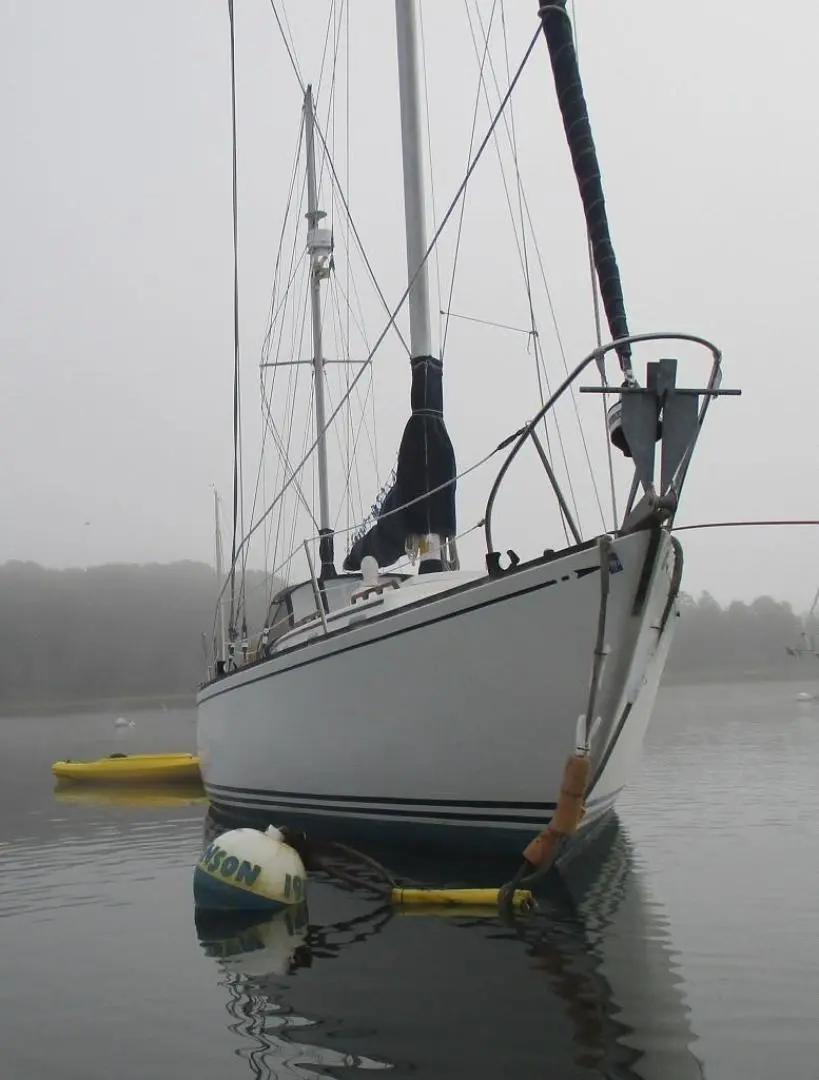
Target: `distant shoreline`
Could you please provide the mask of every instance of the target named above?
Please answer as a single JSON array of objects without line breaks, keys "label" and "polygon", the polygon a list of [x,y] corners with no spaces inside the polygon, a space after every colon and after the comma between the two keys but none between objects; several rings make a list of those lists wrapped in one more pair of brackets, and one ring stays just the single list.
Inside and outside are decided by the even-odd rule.
[{"label": "distant shoreline", "polygon": [[781,669],[773,670],[759,670],[730,673],[721,672],[717,673],[705,672],[690,675],[674,673],[664,675],[660,687],[669,687],[713,685],[728,685],[779,682],[784,683],[819,683],[819,664],[809,669],[805,666],[800,670],[785,671]]},{"label": "distant shoreline", "polygon": [[0,717],[35,715],[40,716],[67,714],[74,714],[78,712],[116,712],[121,715],[129,711],[156,710],[164,705],[169,709],[194,708],[196,698],[195,693],[188,694],[164,694],[55,701],[33,701],[5,702],[0,704]]},{"label": "distant shoreline", "polygon": [[[122,715],[128,712],[160,709],[163,705],[169,709],[194,709],[197,695],[193,691],[189,693],[158,694],[55,701],[25,701],[0,703],[0,720],[4,717],[32,715],[45,716],[63,714],[113,712]],[[819,663],[815,668],[786,671],[780,669],[773,671],[763,669],[733,673],[666,674],[660,687],[677,688],[688,686],[749,684],[769,682],[819,684]]]}]

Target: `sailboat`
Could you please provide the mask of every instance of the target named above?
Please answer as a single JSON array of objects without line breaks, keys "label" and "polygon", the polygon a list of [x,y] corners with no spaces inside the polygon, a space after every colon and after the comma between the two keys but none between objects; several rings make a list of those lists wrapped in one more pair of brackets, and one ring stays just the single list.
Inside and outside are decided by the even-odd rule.
[{"label": "sailboat", "polygon": [[[313,399],[316,437],[309,449],[317,460],[317,533],[303,542],[307,573],[273,594],[263,625],[253,631],[238,618],[233,603],[249,537],[281,507],[278,496],[234,547],[221,598],[231,594],[230,624],[197,697],[198,750],[204,786],[215,812],[238,819],[303,825],[315,833],[481,851],[517,852],[553,815],[566,756],[578,747],[592,758],[579,840],[604,819],[635,769],[673,636],[684,554],[672,531],[685,479],[709,406],[722,390],[721,350],[695,333],[630,333],[566,1],[532,7],[534,35],[526,58],[548,53],[561,117],[581,197],[595,282],[612,339],[598,341],[523,426],[501,444],[502,465],[488,491],[482,526],[487,548],[482,568],[460,568],[456,503],[457,465],[443,409],[443,363],[431,334],[428,236],[419,77],[419,34],[417,0],[395,0],[407,277],[403,298],[409,309],[410,407],[392,483],[381,495],[367,526],[346,534],[349,547],[339,568],[329,501],[329,432],[338,408],[328,416],[321,288],[334,271],[333,236],[319,203],[315,152],[318,130],[312,89],[304,87],[303,106]],[[607,437],[634,469],[623,512],[610,530],[583,536],[556,472],[547,426],[560,402],[577,390],[604,395]],[[523,447],[533,448],[551,486],[568,540],[556,549],[544,534],[535,558],[497,549],[496,499]],[[708,373],[699,389],[679,381],[671,346],[702,354]],[[284,464],[282,490],[296,486],[298,469]],[[634,352],[649,353],[644,372],[635,367]],[[583,384],[596,371],[600,384]]]},{"label": "sailboat", "polygon": [[799,646],[793,647],[786,646],[786,652],[793,657],[810,656],[819,657],[814,633],[810,629],[819,598],[819,590],[817,590],[809,609],[802,621],[801,642]]}]

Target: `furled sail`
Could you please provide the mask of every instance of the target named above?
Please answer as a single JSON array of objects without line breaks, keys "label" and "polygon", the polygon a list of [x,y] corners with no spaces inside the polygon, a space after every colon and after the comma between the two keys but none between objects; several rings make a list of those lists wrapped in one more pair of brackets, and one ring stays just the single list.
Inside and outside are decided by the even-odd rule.
[{"label": "furled sail", "polygon": [[395,481],[376,514],[375,524],[363,534],[354,538],[343,568],[358,571],[365,556],[373,556],[382,568],[395,562],[411,547],[421,552],[420,574],[444,568],[435,547],[456,535],[455,487],[456,469],[454,453],[443,417],[443,362],[433,357],[430,329],[425,202],[422,166],[423,152],[418,65],[418,23],[416,0],[396,0],[395,8],[403,166],[408,284],[406,294],[409,312],[411,369],[411,412],[399,448]]},{"label": "furled sail", "polygon": [[455,455],[443,418],[443,364],[431,356],[412,358],[411,412],[400,443],[395,481],[381,505],[375,524],[353,543],[344,563],[344,570],[357,572],[365,555],[372,555],[382,567],[392,564],[404,555],[407,541],[410,537],[436,534],[443,538],[452,538],[456,532],[455,486],[456,476]]},{"label": "furled sail", "polygon": [[[537,5],[549,51],[554,80],[565,131],[580,192],[603,305],[613,341],[629,335],[619,270],[610,236],[599,165],[580,76],[571,23],[566,8],[566,0],[551,0]],[[618,351],[621,366],[627,374],[631,373],[631,347],[625,344]]]}]

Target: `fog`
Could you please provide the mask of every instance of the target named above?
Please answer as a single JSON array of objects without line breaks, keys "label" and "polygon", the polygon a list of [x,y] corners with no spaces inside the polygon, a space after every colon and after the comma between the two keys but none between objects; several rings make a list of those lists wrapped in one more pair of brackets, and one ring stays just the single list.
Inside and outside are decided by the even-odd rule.
[{"label": "fog", "polygon": [[[205,678],[214,635],[212,568],[203,563],[186,562],[149,566],[103,566],[89,570],[47,570],[28,564],[10,563],[0,567],[0,713],[23,709],[120,701],[120,708],[176,699],[190,702],[196,686]],[[706,593],[698,602],[682,594],[682,611],[664,678],[666,683],[781,679],[814,682],[819,671],[814,645],[819,625],[814,617],[804,626],[786,604],[761,596],[748,605],[735,602],[723,609]],[[250,571],[248,578],[248,620],[251,627],[262,626],[268,599],[261,576]]]},{"label": "fog", "polygon": [[[3,467],[0,562],[21,558],[54,567],[213,558],[213,485],[229,503],[232,472],[233,283],[229,39],[227,4],[218,0],[143,0],[139,5],[87,0],[7,0],[0,8],[0,208],[3,242],[0,264],[0,457]],[[819,287],[813,255],[819,246],[819,154],[814,113],[819,81],[812,53],[819,17],[810,5],[791,5],[786,21],[760,0],[714,0],[707,10],[640,0],[599,2],[576,5],[582,67],[632,332],[675,328],[711,337],[725,352],[725,385],[741,387],[744,396],[715,403],[690,472],[678,523],[748,518],[819,517],[815,493],[817,366],[810,323]],[[236,0],[240,296],[246,475],[252,488],[259,442],[258,363],[267,325],[272,273],[300,118],[301,99],[268,0]],[[388,301],[400,298],[405,272],[393,4],[356,0],[349,7],[350,54],[344,48],[335,143],[353,214]],[[516,133],[560,334],[572,365],[595,345],[582,214],[561,127],[545,45],[540,42],[514,96]],[[460,467],[470,465],[535,411],[538,403],[528,337],[453,319],[445,357],[447,416]],[[709,591],[722,602],[768,594],[807,608],[818,581],[815,529],[685,533],[687,592]],[[435,203],[438,217],[459,185],[467,158],[478,67],[463,4],[423,4]],[[494,161],[489,151],[468,197],[453,311],[526,328],[528,313]],[[498,510],[497,543],[528,553],[559,544],[562,534],[542,476],[529,460],[511,473]],[[407,411],[408,365],[394,337],[374,360],[381,479],[391,466]],[[318,76],[328,13],[347,19],[339,4],[302,0],[287,6],[303,76],[318,86],[319,116],[330,122],[327,83]],[[536,3],[505,5],[511,69],[515,68],[537,26]],[[478,523],[494,472],[484,469],[459,485],[460,528]],[[563,371],[543,294],[536,296],[545,358],[556,382]],[[579,479],[577,497],[587,531],[599,529],[591,488]],[[465,563],[480,565],[481,536],[475,532],[462,544]],[[600,438],[590,445],[605,492],[606,459]],[[383,308],[367,307],[370,341],[381,331]],[[365,506],[378,489],[374,470],[360,481]],[[585,473],[577,438],[567,450],[574,472]],[[454,254],[453,228],[441,240],[444,262]],[[581,403],[599,429],[599,400]],[[347,97],[351,115],[342,135],[341,98]],[[680,380],[689,385],[706,374],[702,365]],[[484,106],[475,127],[481,136],[490,119]],[[489,21],[491,3],[468,6]]]}]

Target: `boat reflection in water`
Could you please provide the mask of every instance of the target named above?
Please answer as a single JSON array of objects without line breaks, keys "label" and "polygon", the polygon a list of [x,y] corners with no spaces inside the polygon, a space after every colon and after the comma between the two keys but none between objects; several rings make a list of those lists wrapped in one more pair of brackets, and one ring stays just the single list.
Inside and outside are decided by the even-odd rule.
[{"label": "boat reflection in water", "polygon": [[[195,916],[203,950],[217,962],[228,999],[229,1027],[243,1041],[236,1053],[247,1060],[252,1077],[264,1080],[387,1068],[398,1074],[458,1078],[545,1075],[561,1078],[600,1076],[630,1080],[700,1080],[703,1071],[690,1046],[694,1042],[661,908],[647,898],[626,836],[614,820],[595,853],[564,869],[562,878],[539,899],[538,912],[503,923],[494,911],[393,909],[370,897],[312,879],[309,893],[310,919],[305,908],[283,912],[270,919]],[[461,867],[434,865],[394,853],[390,865],[400,878],[439,884],[474,884]],[[214,839],[213,823],[209,821],[205,839]]]},{"label": "boat reflection in water", "polygon": [[142,785],[138,786],[109,784],[100,786],[84,785],[58,780],[53,790],[53,800],[58,803],[89,806],[116,806],[134,808],[168,809],[199,805],[207,805],[208,801],[201,782]]}]

